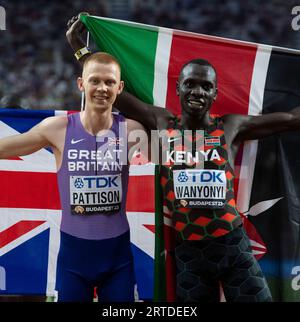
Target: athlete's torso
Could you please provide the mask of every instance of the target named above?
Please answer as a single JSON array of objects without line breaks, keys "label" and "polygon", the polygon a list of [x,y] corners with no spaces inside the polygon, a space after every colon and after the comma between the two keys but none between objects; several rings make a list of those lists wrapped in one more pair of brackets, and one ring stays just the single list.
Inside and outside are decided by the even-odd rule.
[{"label": "athlete's torso", "polygon": [[[163,147],[163,152],[165,156],[165,164],[160,167],[160,180],[163,196],[163,210],[166,216],[171,216],[174,227],[181,238],[185,240],[207,240],[227,234],[241,224],[242,220],[236,208],[234,192],[234,172],[228,160],[228,149],[225,138],[223,124],[219,117],[211,118],[211,122],[208,128],[204,131],[198,131],[193,134],[182,130],[183,129],[178,118],[168,124],[168,131],[174,130],[179,133],[181,139],[169,138],[169,142]],[[184,136],[184,147],[178,144]]]},{"label": "athlete's torso", "polygon": [[61,231],[76,237],[94,240],[98,240],[116,237],[127,231],[129,227],[125,211],[128,177],[127,148],[127,131],[125,119],[123,116],[113,113],[113,123],[111,129],[105,135],[99,136],[94,136],[88,133],[84,128],[80,119],[80,113],[68,115],[68,122],[66,131],[64,149],[62,153],[62,161],[61,166],[58,172],[58,180],[62,211]]}]

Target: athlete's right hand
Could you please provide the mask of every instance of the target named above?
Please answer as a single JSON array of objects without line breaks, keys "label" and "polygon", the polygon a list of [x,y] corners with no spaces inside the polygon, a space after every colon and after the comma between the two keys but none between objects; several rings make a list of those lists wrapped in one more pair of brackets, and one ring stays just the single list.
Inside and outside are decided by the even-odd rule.
[{"label": "athlete's right hand", "polygon": [[77,15],[72,17],[67,23],[67,27],[66,36],[68,42],[74,51],[75,52],[86,45],[84,41],[82,36],[83,34],[86,30],[85,25],[80,21],[80,17],[83,13],[85,15],[89,15],[90,14],[86,12],[82,12]]}]

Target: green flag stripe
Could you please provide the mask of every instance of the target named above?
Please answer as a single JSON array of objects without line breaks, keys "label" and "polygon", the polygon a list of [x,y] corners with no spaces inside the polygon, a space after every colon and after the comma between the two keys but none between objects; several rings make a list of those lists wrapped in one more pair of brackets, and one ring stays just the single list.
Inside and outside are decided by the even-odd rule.
[{"label": "green flag stripe", "polygon": [[142,100],[147,103],[153,104],[153,89],[154,81],[155,59],[156,49],[158,37],[158,28],[151,27],[147,28],[136,28],[136,24],[132,24],[89,16],[82,15],[81,19],[88,29],[100,50],[108,52],[115,56],[120,62],[122,70],[122,78],[125,82],[125,87],[127,91],[138,97]]}]

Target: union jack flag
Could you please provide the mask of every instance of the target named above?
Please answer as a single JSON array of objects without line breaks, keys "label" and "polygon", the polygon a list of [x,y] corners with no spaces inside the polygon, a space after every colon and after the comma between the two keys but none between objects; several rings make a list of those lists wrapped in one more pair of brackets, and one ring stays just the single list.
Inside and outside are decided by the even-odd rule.
[{"label": "union jack flag", "polygon": [[[8,160],[0,160],[0,177],[1,183],[0,206],[0,273],[5,275],[5,280],[0,285],[0,294],[45,294],[50,296],[55,294],[56,264],[60,241],[59,229],[61,218],[61,209],[57,184],[55,160],[52,151],[48,149],[43,149],[31,155],[20,157],[15,157]],[[127,214],[131,229],[131,239],[135,262],[138,290],[141,298],[151,298],[153,290],[154,224],[154,205],[153,166],[131,166],[127,204]],[[9,109],[1,109],[0,114],[0,138],[25,132],[45,118],[68,112],[62,111],[36,111]]]}]

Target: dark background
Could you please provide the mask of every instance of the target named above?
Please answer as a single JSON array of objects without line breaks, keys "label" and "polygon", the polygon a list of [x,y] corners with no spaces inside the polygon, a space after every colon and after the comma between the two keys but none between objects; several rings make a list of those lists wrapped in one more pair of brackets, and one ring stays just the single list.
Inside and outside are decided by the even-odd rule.
[{"label": "dark background", "polygon": [[87,11],[92,14],[122,19],[218,36],[292,48],[300,49],[300,31],[294,31],[290,25],[294,16],[290,13],[298,1],[284,0],[226,0],[100,0],[29,0],[25,1],[13,0],[0,0],[0,5],[6,9],[6,31],[0,31],[0,96],[3,106],[8,99],[21,106],[28,109],[78,109],[80,105],[80,95],[76,83],[76,77],[80,74],[80,69],[66,40],[65,35],[67,20],[81,11]]}]

